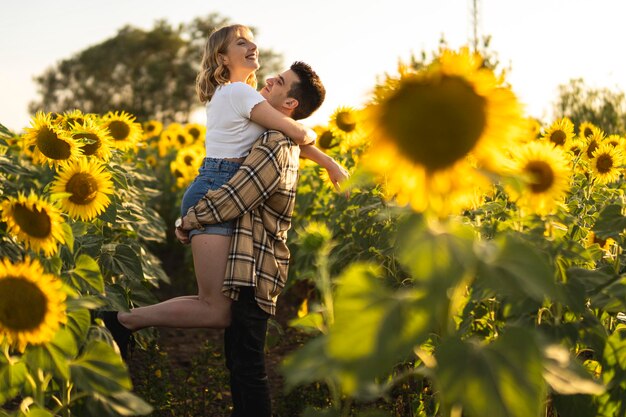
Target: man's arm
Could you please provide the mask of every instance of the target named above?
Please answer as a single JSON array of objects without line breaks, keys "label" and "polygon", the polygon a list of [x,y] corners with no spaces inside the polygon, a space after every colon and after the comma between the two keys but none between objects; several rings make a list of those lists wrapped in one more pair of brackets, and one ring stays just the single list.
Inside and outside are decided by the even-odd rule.
[{"label": "man's arm", "polygon": [[193,207],[189,209],[183,220],[182,230],[202,229],[202,224],[213,224],[237,218],[257,207],[270,197],[279,184],[288,155],[288,150],[278,141],[270,140],[265,143],[254,146],[242,165],[232,178],[218,189],[210,191]]}]

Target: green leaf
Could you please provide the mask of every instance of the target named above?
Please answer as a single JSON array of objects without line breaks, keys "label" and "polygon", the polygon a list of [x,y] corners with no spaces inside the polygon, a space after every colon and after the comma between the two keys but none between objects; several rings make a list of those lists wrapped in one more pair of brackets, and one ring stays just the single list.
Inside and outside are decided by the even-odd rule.
[{"label": "green leaf", "polygon": [[78,388],[87,392],[108,395],[116,393],[123,390],[130,390],[132,386],[128,372],[120,356],[115,352],[111,346],[104,342],[96,340],[92,340],[85,348],[83,354],[74,361],[70,366],[71,375],[73,380]]},{"label": "green leaf", "polygon": [[35,369],[40,368],[46,371],[52,372],[66,380],[69,379],[69,363],[68,358],[72,358],[76,356],[77,352],[76,342],[71,332],[65,328],[61,328],[56,333],[52,341],[36,346],[29,346],[24,356],[24,360],[31,369]]},{"label": "green leaf", "polygon": [[0,370],[0,405],[13,398],[22,392],[21,388],[26,381],[27,369],[26,364],[20,361],[15,363],[4,363]]},{"label": "green leaf", "polygon": [[541,353],[534,340],[533,334],[526,329],[508,328],[493,344],[483,345],[470,341],[463,341],[455,337],[443,341],[436,351],[437,366],[435,374],[443,400],[448,404],[461,404],[469,416],[524,417],[539,416],[544,404],[545,386],[543,382]]},{"label": "green leaf", "polygon": [[393,290],[385,287],[379,268],[363,264],[353,264],[347,269],[339,280],[335,303],[335,321],[328,334],[328,355],[350,367],[360,380],[365,381],[388,372],[394,364],[411,354],[414,347],[426,340],[433,325],[433,316],[434,307],[431,300],[425,300],[424,293],[414,289]]},{"label": "green leaf", "polygon": [[524,301],[528,298],[540,303],[547,297],[554,299],[558,297],[559,292],[556,285],[553,266],[548,262],[545,254],[540,252],[529,243],[514,235],[506,235],[491,242],[484,244],[479,251],[480,262],[478,267],[477,288],[490,294],[497,294],[515,300]]},{"label": "green leaf", "polygon": [[128,391],[121,391],[108,395],[103,395],[99,393],[94,393],[91,397],[87,398],[84,405],[79,409],[75,410],[75,414],[79,415],[105,417],[133,416],[140,415],[147,415],[154,411],[152,407],[142,399]]},{"label": "green leaf", "polygon": [[285,359],[281,365],[281,371],[285,378],[285,386],[288,391],[297,386],[306,384],[311,382],[320,381],[337,378],[338,362],[326,355],[327,335],[321,335],[307,342],[304,346],[292,353]]},{"label": "green leaf", "polygon": [[607,286],[603,287],[595,294],[590,299],[591,308],[601,308],[608,312],[616,313],[626,310],[626,276],[622,276],[616,281]]},{"label": "green leaf", "polygon": [[143,280],[143,274],[141,260],[137,254],[129,245],[120,244],[115,247],[114,253],[106,252],[102,253],[100,259],[103,270],[109,270],[115,274],[124,274],[128,279],[140,281]]},{"label": "green leaf", "polygon": [[28,411],[24,414],[24,416],[31,417],[54,417],[54,415],[49,411],[36,406],[31,406]]},{"label": "green leaf", "polygon": [[569,351],[564,347],[560,345],[552,345],[544,347],[544,378],[556,393],[569,395],[576,394],[586,394],[599,395],[605,392],[605,387],[594,380],[587,370],[578,362],[572,358]]},{"label": "green leaf", "polygon": [[74,247],[74,236],[72,228],[68,223],[64,222],[61,225],[62,233],[65,244],[67,246],[71,253],[73,253]]},{"label": "green leaf", "polygon": [[612,204],[606,206],[601,212],[592,230],[599,238],[604,239],[611,238],[618,239],[620,234],[626,227],[626,217],[622,215],[622,205]]},{"label": "green leaf", "polygon": [[80,309],[68,313],[67,317],[68,321],[67,322],[66,327],[72,334],[78,346],[80,346],[85,339],[87,335],[89,328],[91,324],[91,317],[89,311],[85,309]]},{"label": "green leaf", "polygon": [[289,322],[289,326],[298,328],[304,331],[309,332],[320,332],[324,331],[325,327],[324,320],[322,313],[314,312],[298,318],[293,319]]},{"label": "green leaf", "polygon": [[91,256],[82,253],[76,260],[76,264],[74,269],[71,272],[73,278],[82,280],[99,293],[104,293],[104,281],[98,264]]}]

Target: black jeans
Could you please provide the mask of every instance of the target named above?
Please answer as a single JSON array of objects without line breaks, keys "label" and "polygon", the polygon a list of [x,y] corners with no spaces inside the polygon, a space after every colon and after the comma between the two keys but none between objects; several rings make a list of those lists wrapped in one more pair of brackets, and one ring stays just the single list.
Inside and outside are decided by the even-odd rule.
[{"label": "black jeans", "polygon": [[232,304],[232,314],[231,325],[225,330],[224,341],[226,365],[230,372],[230,381],[233,404],[234,408],[231,417],[272,417],[269,385],[265,365],[265,356],[264,351],[268,319],[270,315],[261,309],[254,300],[254,287],[241,287],[239,299]]}]

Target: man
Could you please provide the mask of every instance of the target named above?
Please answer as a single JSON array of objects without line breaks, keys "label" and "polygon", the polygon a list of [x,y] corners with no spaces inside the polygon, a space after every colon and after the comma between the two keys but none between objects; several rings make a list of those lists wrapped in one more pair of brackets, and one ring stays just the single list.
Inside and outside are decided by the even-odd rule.
[{"label": "man", "polygon": [[[231,325],[224,331],[226,363],[231,375],[231,389],[234,407],[232,417],[271,417],[271,401],[265,366],[264,349],[268,318],[275,313],[277,298],[286,283],[290,253],[285,243],[294,207],[300,154],[328,167],[331,180],[336,184],[348,175],[337,163],[328,164],[330,158],[313,146],[298,146],[280,132],[267,130],[258,140],[235,176],[218,190],[211,191],[177,223],[176,235],[182,243],[188,243],[187,233],[191,229],[202,228],[202,224],[211,224],[238,218],[232,241],[223,289],[223,293],[233,299]],[[268,80],[261,93],[272,106],[294,119],[306,118],[322,104],[325,94],[325,90],[318,76],[307,64],[296,62],[286,71]]]}]

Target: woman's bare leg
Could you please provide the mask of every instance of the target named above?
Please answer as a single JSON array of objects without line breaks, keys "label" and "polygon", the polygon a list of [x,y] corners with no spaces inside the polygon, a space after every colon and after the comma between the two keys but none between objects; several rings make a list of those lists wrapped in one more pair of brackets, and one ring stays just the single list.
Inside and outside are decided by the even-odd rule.
[{"label": "woman's bare leg", "polygon": [[230,315],[231,299],[222,294],[222,289],[230,246],[230,236],[202,234],[194,236],[191,242],[196,276],[198,287],[198,295],[178,297],[158,304],[133,309],[129,312],[120,312],[117,317],[123,325],[133,331],[152,326],[190,328],[224,328],[230,326]]}]

